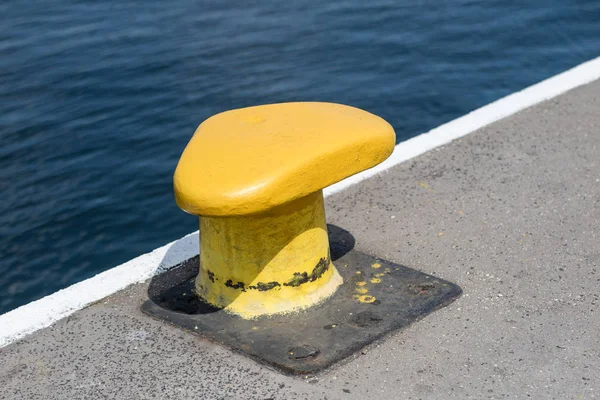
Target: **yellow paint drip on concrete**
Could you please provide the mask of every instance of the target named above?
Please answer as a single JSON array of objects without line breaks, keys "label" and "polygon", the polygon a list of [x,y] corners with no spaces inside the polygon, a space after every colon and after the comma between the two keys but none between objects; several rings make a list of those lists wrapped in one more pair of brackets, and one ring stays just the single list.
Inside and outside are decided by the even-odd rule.
[{"label": "yellow paint drip on concrete", "polygon": [[356,293],[361,294],[366,294],[368,293],[368,289],[364,287],[359,287],[355,289]]},{"label": "yellow paint drip on concrete", "polygon": [[422,182],[418,182],[419,186],[420,186],[425,189],[429,191],[434,191],[434,190],[431,186],[426,183]]},{"label": "yellow paint drip on concrete", "polygon": [[358,297],[358,301],[362,303],[371,303],[375,302],[376,298],[373,296],[367,295],[363,295]]}]

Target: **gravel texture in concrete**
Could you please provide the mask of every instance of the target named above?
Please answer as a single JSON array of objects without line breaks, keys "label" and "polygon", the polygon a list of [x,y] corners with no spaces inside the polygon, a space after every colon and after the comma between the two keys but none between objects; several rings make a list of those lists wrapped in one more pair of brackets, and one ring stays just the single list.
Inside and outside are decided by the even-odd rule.
[{"label": "gravel texture in concrete", "polygon": [[352,232],[356,248],[459,284],[465,293],[455,303],[349,357],[342,363],[315,376],[287,377],[217,345],[200,339],[142,314],[138,308],[147,296],[149,282],[131,287],[0,350],[0,399],[81,399],[85,398],[162,399],[500,399],[504,398],[587,399],[600,397],[600,297],[600,80],[521,112],[352,187],[327,199],[328,222]]}]

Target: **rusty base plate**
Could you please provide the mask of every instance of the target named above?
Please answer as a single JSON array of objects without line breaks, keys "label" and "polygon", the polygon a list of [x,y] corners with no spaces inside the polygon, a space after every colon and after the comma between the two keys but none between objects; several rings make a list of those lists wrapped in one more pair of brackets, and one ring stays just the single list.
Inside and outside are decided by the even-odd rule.
[{"label": "rusty base plate", "polygon": [[[318,306],[298,313],[246,320],[205,304],[194,295],[193,268],[187,273],[191,278],[165,290],[165,281],[158,285],[161,289],[142,305],[142,311],[156,318],[169,322],[197,335],[222,344],[272,366],[287,374],[305,374],[314,373],[347,357],[374,341],[394,331],[405,327],[455,300],[462,292],[458,286],[430,275],[353,250],[348,251],[335,260],[334,252],[336,248],[332,242],[332,257],[337,268],[344,279],[344,283],[333,296]],[[197,257],[188,262],[197,264]]]}]

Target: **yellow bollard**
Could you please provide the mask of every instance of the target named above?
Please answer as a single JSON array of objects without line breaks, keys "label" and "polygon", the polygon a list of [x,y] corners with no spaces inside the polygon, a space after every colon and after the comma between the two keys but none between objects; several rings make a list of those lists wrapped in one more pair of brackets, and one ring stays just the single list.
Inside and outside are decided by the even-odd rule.
[{"label": "yellow bollard", "polygon": [[200,271],[196,281],[196,293],[210,304],[247,318],[299,310],[317,304],[333,294],[342,281],[330,258],[322,189],[337,181],[378,164],[392,153],[395,141],[394,129],[381,118],[360,109],[332,103],[284,103],[233,110],[213,116],[200,125],[182,155],[174,175],[174,187],[177,204],[184,210],[200,217]]}]

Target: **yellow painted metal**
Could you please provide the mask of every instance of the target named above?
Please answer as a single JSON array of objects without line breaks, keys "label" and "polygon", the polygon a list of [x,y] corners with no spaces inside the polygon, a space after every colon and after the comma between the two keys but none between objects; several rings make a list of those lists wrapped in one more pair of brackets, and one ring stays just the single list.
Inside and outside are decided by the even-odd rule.
[{"label": "yellow painted metal", "polygon": [[238,109],[218,114],[204,121],[198,128],[182,155],[174,175],[174,187],[177,204],[184,210],[195,215],[225,216],[244,215],[262,212],[315,192],[349,176],[374,166],[386,159],[393,150],[395,142],[394,130],[384,119],[354,107],[329,103],[305,102],[275,104]]},{"label": "yellow painted metal", "polygon": [[331,262],[330,257],[322,191],[314,193],[263,213],[237,217],[200,217],[201,253],[200,271],[196,281],[196,292],[210,303],[246,318],[251,318],[261,315],[287,312],[308,307],[321,301],[333,294],[343,280]]},{"label": "yellow painted metal", "polygon": [[[322,191],[324,187],[380,163],[392,153],[395,142],[394,129],[381,118],[357,108],[329,103],[306,102],[276,104],[233,110],[213,116],[200,125],[182,155],[174,175],[175,197],[178,205],[187,212],[200,216],[200,271],[196,281],[196,292],[209,303],[248,318],[297,310],[314,305],[332,295],[343,281],[330,259]],[[375,301],[371,296],[361,293],[364,302]]]}]

